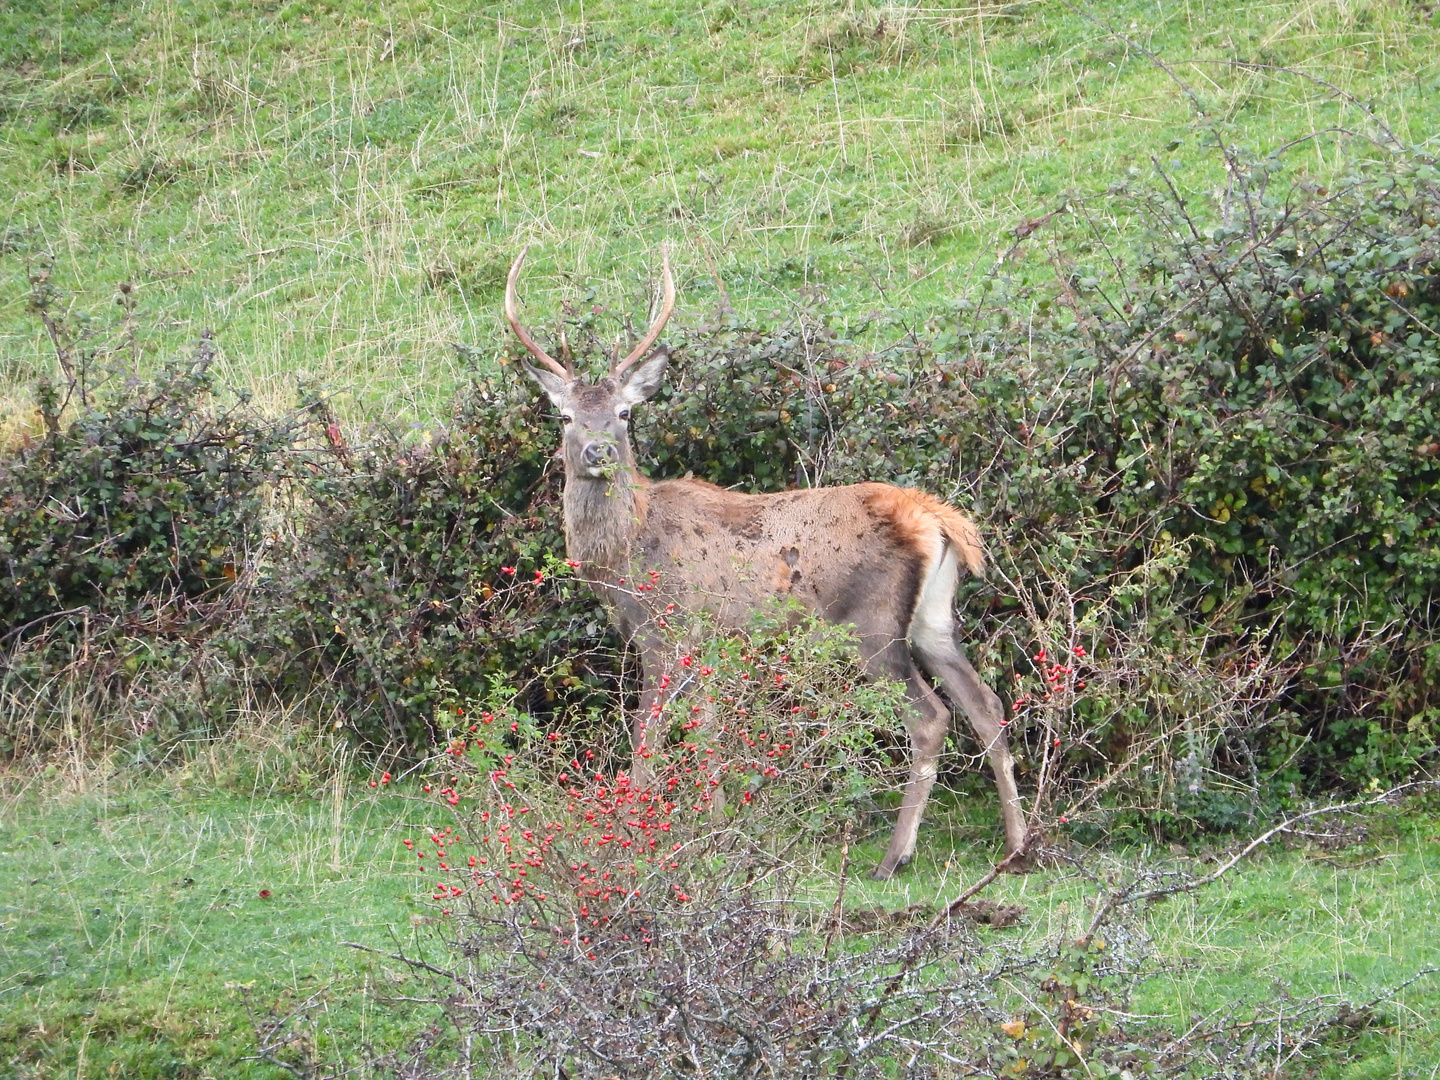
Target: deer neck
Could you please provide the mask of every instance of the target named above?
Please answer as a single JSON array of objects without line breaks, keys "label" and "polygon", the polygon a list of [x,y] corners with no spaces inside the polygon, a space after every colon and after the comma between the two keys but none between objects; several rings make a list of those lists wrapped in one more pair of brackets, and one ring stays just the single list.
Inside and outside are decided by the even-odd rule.
[{"label": "deer neck", "polygon": [[582,576],[598,581],[621,577],[629,572],[630,554],[636,537],[643,526],[647,508],[646,489],[650,483],[633,465],[625,464],[616,469],[609,477],[567,477],[563,497],[567,552],[570,558],[582,563]]}]

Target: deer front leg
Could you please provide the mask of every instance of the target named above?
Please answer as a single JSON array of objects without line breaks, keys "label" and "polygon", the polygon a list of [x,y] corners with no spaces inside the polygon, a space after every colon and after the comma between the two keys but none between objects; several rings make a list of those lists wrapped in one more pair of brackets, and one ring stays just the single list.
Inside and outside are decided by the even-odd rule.
[{"label": "deer front leg", "polygon": [[642,685],[639,707],[632,719],[632,757],[631,778],[637,788],[648,788],[653,781],[654,772],[648,763],[664,738],[666,725],[663,711],[672,693],[666,675],[665,656],[658,641],[648,640],[639,644]]}]

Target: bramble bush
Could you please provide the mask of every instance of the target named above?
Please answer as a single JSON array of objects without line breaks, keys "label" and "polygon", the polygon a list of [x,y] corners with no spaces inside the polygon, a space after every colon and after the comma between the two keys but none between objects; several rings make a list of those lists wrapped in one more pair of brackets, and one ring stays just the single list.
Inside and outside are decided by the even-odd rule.
[{"label": "bramble bush", "polygon": [[606,621],[588,595],[553,573],[564,550],[544,424],[535,401],[504,379],[476,379],[458,395],[449,424],[424,441],[382,425],[347,436],[329,416],[310,471],[297,482],[306,504],[303,525],[276,555],[271,581],[257,592],[248,616],[256,666],[279,694],[296,697],[321,687],[334,720],[368,744],[425,751],[436,739],[434,712],[455,697],[485,696],[493,682],[527,688],[537,706],[560,695],[576,709],[589,705],[596,688],[610,686],[610,657],[616,652]]},{"label": "bramble bush", "polygon": [[61,421],[61,390],[47,380],[36,393],[46,429],[41,437],[0,459],[4,527],[0,534],[0,629],[9,644],[26,633],[63,625],[74,635],[84,614],[92,619],[136,617],[157,602],[213,599],[237,579],[237,569],[258,548],[265,487],[279,477],[282,455],[291,446],[293,428],[256,415],[243,397],[217,409],[209,366],[214,352],[207,336],[190,362],[168,367],[148,384],[89,385],[89,374],[79,376],[73,393],[84,396],[73,417]]},{"label": "bramble bush", "polygon": [[[1216,650],[1257,645],[1296,668],[1270,715],[1286,717],[1256,749],[1284,781],[1322,786],[1404,774],[1434,756],[1437,718],[1434,602],[1440,570],[1436,523],[1440,284],[1436,270],[1440,185],[1431,162],[1403,161],[1327,188],[1273,190],[1279,161],[1232,158],[1234,186],[1220,206],[1191,206],[1167,186],[1114,191],[1106,204],[1132,237],[1122,258],[1083,205],[1075,232],[1103,237],[1098,243],[1067,235],[1053,260],[1062,282],[1057,297],[1038,305],[1031,329],[1047,355],[1033,368],[1014,354],[1013,316],[1001,300],[963,307],[935,341],[935,363],[974,394],[975,407],[960,410],[958,460],[990,455],[974,486],[998,535],[1071,568],[1068,585],[1078,593],[1181,544],[1185,560],[1173,584],[1179,605],[1159,639],[1202,637]],[[1088,556],[1065,555],[1082,536],[1093,546]]]},{"label": "bramble bush", "polygon": [[[212,726],[224,711],[223,694],[205,702],[181,673],[197,669],[197,652],[224,613],[233,613],[243,596],[234,589],[260,554],[268,493],[284,473],[299,426],[299,416],[265,417],[242,394],[228,399],[217,391],[211,365],[215,351],[207,331],[189,359],[164,365],[154,378],[142,381],[133,372],[130,289],[124,285],[119,294],[124,314],[115,334],[79,331],[58,314],[50,268],[31,273],[31,304],[51,334],[63,378],[39,380],[34,395],[42,430],[0,455],[0,754],[25,755],[47,751],[80,697],[92,700],[88,713],[101,729],[114,719],[117,739],[164,739]],[[67,669],[76,679],[54,677]]]}]

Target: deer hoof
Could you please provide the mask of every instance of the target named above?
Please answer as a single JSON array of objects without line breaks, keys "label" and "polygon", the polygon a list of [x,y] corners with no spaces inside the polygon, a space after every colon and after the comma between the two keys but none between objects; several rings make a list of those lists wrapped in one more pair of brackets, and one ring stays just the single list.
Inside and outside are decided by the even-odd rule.
[{"label": "deer hoof", "polygon": [[881,881],[890,879],[895,873],[909,865],[913,856],[907,855],[892,859],[888,855],[870,876],[872,880]]}]

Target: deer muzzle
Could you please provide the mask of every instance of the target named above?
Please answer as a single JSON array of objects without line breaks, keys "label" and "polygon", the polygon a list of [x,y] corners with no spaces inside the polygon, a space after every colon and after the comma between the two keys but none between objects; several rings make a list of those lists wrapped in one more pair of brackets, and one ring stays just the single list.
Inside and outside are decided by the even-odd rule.
[{"label": "deer muzzle", "polygon": [[614,443],[609,441],[594,441],[587,444],[581,452],[581,465],[593,475],[599,475],[607,468],[617,463],[619,459],[619,453]]}]

